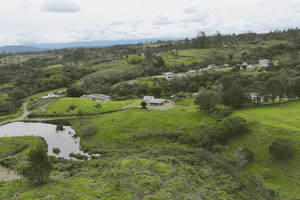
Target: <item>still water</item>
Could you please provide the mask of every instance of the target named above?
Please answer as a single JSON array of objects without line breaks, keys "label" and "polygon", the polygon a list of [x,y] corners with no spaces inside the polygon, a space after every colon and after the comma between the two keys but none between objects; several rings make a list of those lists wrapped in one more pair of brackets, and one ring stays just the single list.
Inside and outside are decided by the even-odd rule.
[{"label": "still water", "polygon": [[[76,133],[70,126],[64,126],[64,131],[56,131],[56,125],[43,123],[39,123],[17,122],[10,123],[0,126],[0,137],[4,137],[27,136],[38,136],[43,137],[46,141],[48,145],[48,155],[53,155],[57,157],[62,157],[68,159],[74,159],[69,157],[69,154],[72,153],[76,154],[79,153],[86,156],[90,157],[89,153],[84,153],[80,148],[80,137],[74,137]],[[60,154],[53,154],[53,148],[60,148]],[[99,156],[98,154],[94,156]]]}]

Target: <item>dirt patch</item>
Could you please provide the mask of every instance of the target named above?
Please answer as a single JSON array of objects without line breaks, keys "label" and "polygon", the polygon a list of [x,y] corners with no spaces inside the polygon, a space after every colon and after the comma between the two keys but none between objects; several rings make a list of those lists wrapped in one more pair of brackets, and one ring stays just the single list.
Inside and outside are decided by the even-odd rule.
[{"label": "dirt patch", "polygon": [[177,106],[173,103],[166,103],[166,104],[159,106],[147,106],[148,109],[155,110],[167,110],[171,108]]}]

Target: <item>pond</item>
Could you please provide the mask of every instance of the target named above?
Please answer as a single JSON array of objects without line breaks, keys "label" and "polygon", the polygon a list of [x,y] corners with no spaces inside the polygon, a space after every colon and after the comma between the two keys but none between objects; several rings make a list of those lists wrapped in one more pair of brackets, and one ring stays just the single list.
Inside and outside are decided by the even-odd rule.
[{"label": "pond", "polygon": [[[80,138],[75,136],[76,132],[69,126],[64,126],[64,131],[56,131],[56,125],[43,123],[16,122],[11,123],[0,126],[0,137],[4,137],[27,136],[39,136],[45,139],[48,145],[48,155],[52,155],[58,157],[62,157],[68,159],[75,159],[69,156],[70,153],[86,155],[89,159],[91,155],[82,151],[80,145]],[[53,148],[60,148],[60,153],[58,154],[53,153]],[[93,156],[101,156],[98,154],[93,154]]]}]

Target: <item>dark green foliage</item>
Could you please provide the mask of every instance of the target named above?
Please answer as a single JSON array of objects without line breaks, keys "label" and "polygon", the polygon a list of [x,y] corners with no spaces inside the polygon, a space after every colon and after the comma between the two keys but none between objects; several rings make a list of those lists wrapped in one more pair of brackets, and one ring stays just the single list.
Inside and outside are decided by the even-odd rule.
[{"label": "dark green foliage", "polygon": [[64,124],[58,124],[56,127],[56,131],[63,131],[64,130],[63,125]]},{"label": "dark green foliage", "polygon": [[216,105],[220,103],[220,98],[218,94],[215,91],[211,90],[206,90],[204,91],[199,93],[194,102],[195,104],[200,106],[200,110],[201,109],[207,112],[213,111],[212,110]]},{"label": "dark green foliage", "polygon": [[75,154],[74,153],[70,153],[69,156],[73,158],[75,158],[79,160],[87,160],[88,158],[88,157],[79,153]]},{"label": "dark green foliage", "polygon": [[269,153],[270,153],[277,159],[283,160],[286,159],[290,158],[292,155],[292,148],[290,144],[288,139],[279,139],[279,138],[274,141],[273,142],[269,147]]},{"label": "dark green foliage", "polygon": [[142,59],[140,56],[133,56],[129,57],[126,61],[130,64],[137,64],[142,63],[143,60]]},{"label": "dark green foliage", "polygon": [[53,148],[53,153],[58,154],[60,153],[60,149],[58,148]]},{"label": "dark green foliage", "polygon": [[266,91],[266,95],[270,95],[271,98],[274,105],[274,101],[276,97],[280,97],[283,92],[284,87],[283,82],[278,78],[272,77],[268,79],[265,85]]},{"label": "dark green foliage", "polygon": [[228,117],[223,120],[223,122],[222,126],[227,136],[228,137],[232,135],[240,134],[246,131],[247,131],[247,124],[245,119],[241,117],[237,116],[235,117]]},{"label": "dark green foliage", "polygon": [[145,109],[147,105],[147,102],[146,101],[142,101],[141,104],[142,108],[144,108]]},{"label": "dark green foliage", "polygon": [[232,108],[228,106],[218,105],[216,106],[215,106],[211,115],[214,118],[223,118],[227,116],[232,112]]},{"label": "dark green foliage", "polygon": [[81,97],[84,93],[83,88],[81,86],[75,85],[70,85],[72,86],[68,87],[67,92],[67,96],[70,97]]},{"label": "dark green foliage", "polygon": [[37,146],[37,147],[31,150],[28,156],[27,161],[28,161],[28,165],[24,168],[22,173],[24,177],[28,178],[32,183],[37,185],[41,185],[45,183],[49,177],[52,170],[52,164],[50,160],[46,150],[40,146]]},{"label": "dark green foliage", "polygon": [[245,91],[242,86],[238,85],[238,83],[233,83],[229,88],[225,90],[223,95],[222,97],[222,101],[224,105],[230,106],[234,108],[240,108],[244,106],[247,102],[247,98],[245,92]]}]

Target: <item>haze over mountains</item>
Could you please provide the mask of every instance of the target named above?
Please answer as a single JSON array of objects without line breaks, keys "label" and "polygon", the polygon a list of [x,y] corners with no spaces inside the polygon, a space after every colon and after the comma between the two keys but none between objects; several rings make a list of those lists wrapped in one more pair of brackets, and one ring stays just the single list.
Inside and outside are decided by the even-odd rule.
[{"label": "haze over mountains", "polygon": [[42,51],[52,49],[70,48],[81,47],[101,47],[117,45],[130,44],[146,43],[155,42],[160,40],[164,41],[168,41],[179,40],[183,38],[151,38],[149,39],[141,39],[121,40],[113,40],[93,41],[74,42],[68,43],[54,43],[38,44],[30,43],[23,45],[18,45],[6,46],[0,47],[0,53],[4,52],[8,53],[10,52],[14,53],[19,52]]}]

